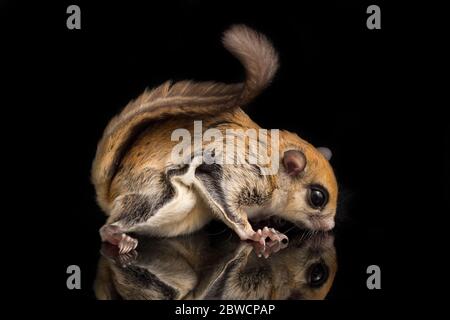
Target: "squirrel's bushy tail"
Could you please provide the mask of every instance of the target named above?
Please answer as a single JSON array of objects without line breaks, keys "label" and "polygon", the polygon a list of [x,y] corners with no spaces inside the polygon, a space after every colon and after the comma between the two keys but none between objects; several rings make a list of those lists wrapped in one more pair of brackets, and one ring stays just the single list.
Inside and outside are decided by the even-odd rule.
[{"label": "squirrel's bushy tail", "polygon": [[272,80],[278,68],[278,58],[277,53],[270,42],[266,37],[243,25],[234,25],[224,33],[223,41],[224,45],[244,66],[246,73],[245,83],[228,84],[209,82],[201,82],[183,81],[175,83],[167,82],[152,90],[147,90],[136,99],[132,101],[117,115],[108,124],[98,145],[92,168],[92,181],[96,190],[98,203],[107,214],[110,208],[109,189],[113,177],[124,153],[138,133],[151,122],[171,117],[184,116],[194,117],[208,115],[212,116],[222,112],[244,106],[260,93]]}]

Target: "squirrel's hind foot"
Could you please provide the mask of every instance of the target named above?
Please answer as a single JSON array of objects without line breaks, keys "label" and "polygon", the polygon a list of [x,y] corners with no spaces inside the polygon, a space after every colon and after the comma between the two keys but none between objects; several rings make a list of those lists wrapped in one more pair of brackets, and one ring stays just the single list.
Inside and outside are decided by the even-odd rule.
[{"label": "squirrel's hind foot", "polygon": [[124,254],[128,253],[136,248],[138,244],[138,240],[131,237],[123,232],[123,231],[119,226],[113,225],[104,225],[100,230],[100,235],[103,242],[107,242],[116,246],[118,246],[119,254]]}]

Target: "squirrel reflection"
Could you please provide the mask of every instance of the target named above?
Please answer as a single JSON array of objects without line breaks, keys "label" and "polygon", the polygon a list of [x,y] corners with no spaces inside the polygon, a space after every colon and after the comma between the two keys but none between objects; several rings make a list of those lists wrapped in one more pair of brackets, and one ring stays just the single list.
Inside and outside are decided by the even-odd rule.
[{"label": "squirrel reflection", "polygon": [[227,232],[219,236],[211,236],[204,231],[188,236],[167,239],[157,238],[140,239],[141,246],[138,251],[133,251],[125,255],[119,255],[116,247],[103,243],[95,285],[95,292],[98,299],[310,299],[324,299],[331,287],[337,268],[336,256],[332,234],[326,233],[310,234],[300,233],[290,236],[289,245],[277,243],[277,247],[261,247],[256,243],[242,242],[232,234]]}]

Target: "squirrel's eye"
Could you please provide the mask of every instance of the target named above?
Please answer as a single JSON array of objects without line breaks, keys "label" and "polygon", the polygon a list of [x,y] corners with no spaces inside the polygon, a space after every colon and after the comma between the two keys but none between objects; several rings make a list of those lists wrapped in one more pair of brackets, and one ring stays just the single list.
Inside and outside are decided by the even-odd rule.
[{"label": "squirrel's eye", "polygon": [[322,285],[328,278],[328,269],[326,265],[322,263],[316,263],[311,266],[309,270],[309,277],[308,282],[309,280],[309,285],[313,287],[318,287]]},{"label": "squirrel's eye", "polygon": [[311,188],[310,186],[309,198],[309,202],[312,208],[318,209],[321,208],[325,206],[328,200],[328,196],[327,192],[320,187],[316,186],[312,186]]}]

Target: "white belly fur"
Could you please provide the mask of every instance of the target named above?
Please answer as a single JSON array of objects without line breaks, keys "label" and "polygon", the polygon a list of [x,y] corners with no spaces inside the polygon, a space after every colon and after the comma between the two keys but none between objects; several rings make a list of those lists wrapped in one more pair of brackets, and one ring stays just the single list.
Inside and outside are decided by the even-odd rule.
[{"label": "white belly fur", "polygon": [[211,220],[213,216],[205,203],[197,193],[193,185],[195,177],[195,166],[191,165],[189,169],[184,175],[171,178],[175,193],[174,197],[160,209],[142,225],[138,229],[156,236],[175,236],[190,233],[199,229]]}]

